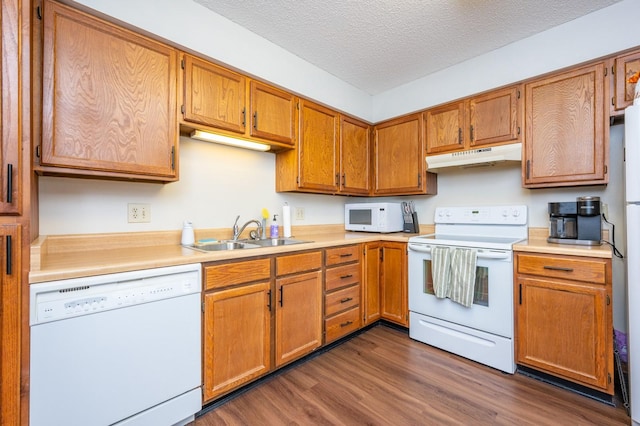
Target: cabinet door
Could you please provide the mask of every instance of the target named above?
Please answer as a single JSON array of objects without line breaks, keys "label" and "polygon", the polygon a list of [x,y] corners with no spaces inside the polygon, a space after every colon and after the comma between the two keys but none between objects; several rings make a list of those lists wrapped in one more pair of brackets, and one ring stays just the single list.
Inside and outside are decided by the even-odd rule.
[{"label": "cabinet door", "polygon": [[142,176],[152,179],[168,181],[176,179],[177,111],[176,95],[177,81],[177,51],[170,47],[55,2],[45,1],[43,63],[43,135],[40,165],[64,168],[64,173],[107,177]]},{"label": "cabinet door", "polygon": [[521,114],[520,101],[521,95],[519,86],[493,91],[482,96],[474,97],[469,100],[469,139],[471,147],[515,141],[520,137],[521,129],[520,118]]},{"label": "cabinet door", "polygon": [[379,242],[365,243],[365,257],[364,276],[362,288],[363,294],[362,298],[363,312],[363,326],[379,320],[381,315],[380,311],[381,303],[380,296],[381,258],[381,246]]},{"label": "cabinet door", "polygon": [[640,70],[640,50],[632,53],[615,58],[615,76],[614,109],[620,111],[633,104],[635,86],[637,84],[627,82],[628,78]]},{"label": "cabinet door", "polygon": [[276,280],[277,295],[275,337],[276,342],[275,359],[276,366],[280,366],[300,357],[312,351],[320,346],[322,342],[322,271],[315,271]]},{"label": "cabinet door", "polygon": [[428,110],[424,113],[426,146],[427,154],[433,154],[441,152],[459,150],[464,148],[466,144],[465,125],[465,118],[466,102],[457,102],[438,107]]},{"label": "cabinet door", "polygon": [[599,63],[526,84],[525,89],[526,116],[525,155],[523,161],[524,187],[542,187],[583,185],[592,184],[604,184],[608,182],[606,167],[608,160],[608,130],[609,122],[604,113],[604,64]]},{"label": "cabinet door", "polygon": [[186,54],[183,61],[184,75],[184,108],[183,115],[185,121],[193,122],[239,133],[245,133],[246,112],[245,108],[247,79],[242,75]]},{"label": "cabinet door", "polygon": [[426,184],[425,179],[425,168],[426,168],[423,132],[423,123],[422,114],[417,113],[377,125],[374,129],[374,156],[373,161],[375,173],[374,184],[374,195],[407,194],[425,193]]},{"label": "cabinet door", "polygon": [[[20,170],[22,166],[20,153],[22,144],[20,128],[19,100],[20,96],[20,57],[19,50],[20,46],[19,5],[17,0],[3,1],[0,11],[1,37],[0,51],[2,52],[2,60],[0,67],[0,79],[2,94],[2,101],[0,107],[0,214],[21,214],[21,197],[19,191],[21,191]],[[29,117],[23,117],[24,121]]]},{"label": "cabinet door", "polygon": [[519,293],[517,306],[517,362],[605,391],[613,391],[612,365],[608,351],[612,349],[607,343],[611,341],[612,327],[610,316],[606,313],[610,298],[604,285],[591,285],[555,280],[521,278],[517,280]]},{"label": "cabinet door", "polygon": [[351,118],[342,116],[340,130],[340,157],[339,161],[340,179],[340,192],[344,194],[357,194],[368,195],[370,191],[370,125]]},{"label": "cabinet door", "polygon": [[335,111],[301,99],[300,104],[300,139],[298,144],[300,188],[328,192],[337,192],[339,176],[337,169],[337,159],[339,120],[339,114]]},{"label": "cabinet door", "polygon": [[408,327],[408,304],[407,293],[408,289],[407,274],[407,256],[405,243],[392,243],[383,243],[381,249],[381,272],[380,276],[381,308],[381,317]]},{"label": "cabinet door", "polygon": [[250,102],[251,126],[250,135],[293,146],[295,142],[295,123],[296,97],[291,94],[262,83],[255,81],[251,81],[250,86]]},{"label": "cabinet door", "polygon": [[256,378],[269,371],[271,367],[270,358],[271,342],[270,321],[271,297],[269,281],[234,288],[206,293],[204,297],[203,373],[204,377],[204,400],[210,400]]},{"label": "cabinet door", "polygon": [[20,412],[20,364],[21,296],[21,244],[20,240],[21,230],[20,225],[0,225],[0,379],[0,424],[19,424]]}]

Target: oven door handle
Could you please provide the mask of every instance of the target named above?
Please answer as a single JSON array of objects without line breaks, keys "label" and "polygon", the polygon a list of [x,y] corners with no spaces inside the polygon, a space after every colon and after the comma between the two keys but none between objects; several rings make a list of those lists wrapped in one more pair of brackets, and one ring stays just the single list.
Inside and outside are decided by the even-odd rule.
[{"label": "oven door handle", "polygon": [[408,243],[408,248],[413,251],[424,253],[431,253],[431,246],[427,246],[418,244]]},{"label": "oven door handle", "polygon": [[[510,252],[506,251],[486,250],[477,250],[477,259],[508,259],[510,256]],[[408,248],[413,251],[423,253],[431,253],[431,246],[428,246],[417,244],[408,243]]]}]

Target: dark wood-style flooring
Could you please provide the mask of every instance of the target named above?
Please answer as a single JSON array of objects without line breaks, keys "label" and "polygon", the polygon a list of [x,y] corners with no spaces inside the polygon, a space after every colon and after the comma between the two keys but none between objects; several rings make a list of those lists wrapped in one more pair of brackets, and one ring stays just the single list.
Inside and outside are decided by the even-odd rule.
[{"label": "dark wood-style flooring", "polygon": [[233,425],[629,425],[630,420],[621,402],[614,407],[520,374],[510,375],[409,339],[405,332],[381,325],[373,328],[322,354],[279,374],[196,419],[194,426]]}]

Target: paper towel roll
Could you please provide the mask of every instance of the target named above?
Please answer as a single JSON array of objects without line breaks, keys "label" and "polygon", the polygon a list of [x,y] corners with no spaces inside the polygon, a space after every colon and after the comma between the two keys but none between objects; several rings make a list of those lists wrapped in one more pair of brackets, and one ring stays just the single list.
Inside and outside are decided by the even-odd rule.
[{"label": "paper towel roll", "polygon": [[284,204],[282,212],[283,224],[283,237],[288,238],[292,236],[291,231],[291,210],[290,206]]}]

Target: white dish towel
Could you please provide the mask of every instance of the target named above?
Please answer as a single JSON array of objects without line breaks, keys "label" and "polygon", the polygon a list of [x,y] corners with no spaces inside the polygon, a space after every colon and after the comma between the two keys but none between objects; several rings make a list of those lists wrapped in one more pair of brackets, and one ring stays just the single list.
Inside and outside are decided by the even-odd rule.
[{"label": "white dish towel", "polygon": [[451,284],[450,276],[451,270],[451,259],[449,247],[444,247],[436,246],[431,248],[432,277],[434,293],[437,298],[446,298],[450,296]]},{"label": "white dish towel", "polygon": [[449,296],[451,300],[460,304],[466,307],[470,307],[473,302],[476,275],[477,255],[476,250],[464,248],[454,248],[451,257],[451,288]]}]

